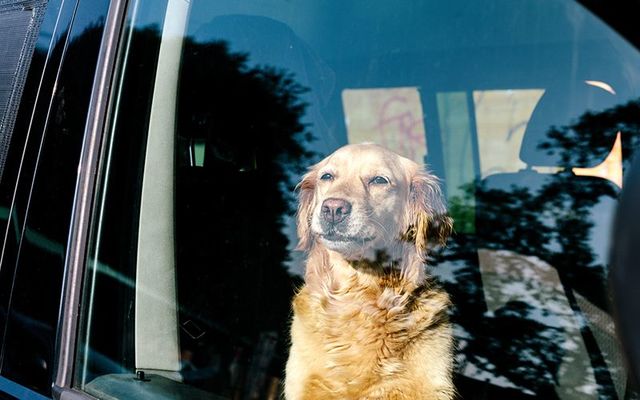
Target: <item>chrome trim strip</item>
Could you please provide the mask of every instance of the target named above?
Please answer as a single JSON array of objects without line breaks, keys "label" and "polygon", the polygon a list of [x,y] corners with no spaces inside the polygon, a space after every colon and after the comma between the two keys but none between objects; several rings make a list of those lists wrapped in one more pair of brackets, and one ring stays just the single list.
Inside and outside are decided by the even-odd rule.
[{"label": "chrome trim strip", "polygon": [[109,99],[118,51],[118,43],[124,22],[127,0],[113,0],[109,6],[99,53],[85,130],[75,192],[71,225],[65,258],[65,270],[63,295],[59,318],[57,340],[57,361],[54,384],[54,392],[59,396],[62,390],[70,388],[73,382],[73,373],[76,349],[76,343],[81,296],[82,283],[85,264],[86,247],[89,234],[90,220],[100,151],[109,108]]}]

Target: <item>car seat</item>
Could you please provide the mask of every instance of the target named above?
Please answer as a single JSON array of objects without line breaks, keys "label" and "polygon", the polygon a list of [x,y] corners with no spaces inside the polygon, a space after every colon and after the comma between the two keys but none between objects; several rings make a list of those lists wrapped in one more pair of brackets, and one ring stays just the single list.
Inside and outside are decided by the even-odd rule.
[{"label": "car seat", "polygon": [[612,327],[608,302],[606,257],[611,219],[618,189],[614,183],[604,178],[576,174],[574,168],[593,168],[604,161],[614,145],[618,131],[604,129],[593,122],[606,118],[618,101],[612,88],[602,82],[580,81],[548,88],[534,110],[525,130],[519,158],[527,165],[521,171],[489,175],[480,181],[476,189],[476,226],[480,267],[489,319],[509,318],[511,329],[490,335],[492,343],[483,347],[489,359],[486,364],[500,367],[510,351],[523,355],[503,368],[502,373],[510,381],[540,395],[557,397],[573,396],[580,385],[597,384],[599,394],[615,398],[623,392],[626,380],[621,357]]}]

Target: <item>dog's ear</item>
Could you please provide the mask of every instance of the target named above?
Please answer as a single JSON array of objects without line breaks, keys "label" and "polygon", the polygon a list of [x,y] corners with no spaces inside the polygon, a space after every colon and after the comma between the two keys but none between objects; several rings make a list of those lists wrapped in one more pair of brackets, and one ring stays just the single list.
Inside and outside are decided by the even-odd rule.
[{"label": "dog's ear", "polygon": [[408,203],[405,216],[405,228],[403,239],[414,242],[419,255],[425,260],[429,243],[445,244],[453,229],[453,220],[449,217],[443,196],[437,178],[423,170],[418,170],[411,179]]},{"label": "dog's ear", "polygon": [[298,194],[297,225],[297,232],[299,240],[296,250],[306,251],[310,249],[313,242],[313,237],[311,231],[311,218],[315,202],[314,198],[315,192],[316,177],[317,173],[315,168],[312,168],[308,173],[303,176],[301,182],[295,187]]}]

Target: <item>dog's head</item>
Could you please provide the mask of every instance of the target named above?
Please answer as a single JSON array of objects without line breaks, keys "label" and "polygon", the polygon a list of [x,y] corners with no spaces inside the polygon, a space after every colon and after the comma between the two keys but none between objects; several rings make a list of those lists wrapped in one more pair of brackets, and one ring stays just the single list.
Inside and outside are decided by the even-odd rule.
[{"label": "dog's head", "polygon": [[416,253],[425,258],[428,242],[444,243],[452,229],[452,220],[448,217],[437,179],[425,171],[420,165],[381,146],[373,144],[358,144],[344,146],[311,168],[298,185],[299,201],[297,226],[299,239],[298,250],[308,250],[316,242],[348,259],[362,258],[380,251],[386,251],[399,241],[415,242]]}]

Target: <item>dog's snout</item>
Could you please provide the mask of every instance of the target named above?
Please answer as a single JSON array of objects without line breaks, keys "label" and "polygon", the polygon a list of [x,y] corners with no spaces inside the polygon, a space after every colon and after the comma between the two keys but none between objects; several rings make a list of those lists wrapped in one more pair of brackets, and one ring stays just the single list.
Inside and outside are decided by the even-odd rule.
[{"label": "dog's snout", "polygon": [[321,210],[323,219],[329,223],[336,224],[342,222],[351,212],[352,207],[351,203],[343,199],[331,198],[325,200],[322,204],[322,208]]}]

